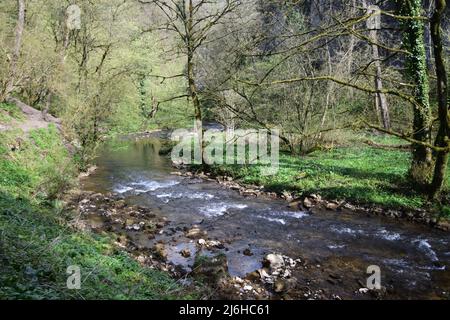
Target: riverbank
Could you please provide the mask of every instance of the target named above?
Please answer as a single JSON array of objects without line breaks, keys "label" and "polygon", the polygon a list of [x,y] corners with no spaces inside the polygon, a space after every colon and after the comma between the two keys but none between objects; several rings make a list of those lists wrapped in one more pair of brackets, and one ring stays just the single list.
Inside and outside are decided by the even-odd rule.
[{"label": "riverbank", "polygon": [[229,189],[237,192],[244,197],[255,198],[260,198],[276,200],[285,200],[288,208],[303,211],[312,214],[317,214],[326,211],[342,213],[370,215],[387,217],[391,219],[402,221],[404,220],[425,225],[445,231],[450,231],[450,220],[447,216],[443,216],[433,211],[429,211],[420,208],[408,209],[394,209],[377,205],[366,205],[354,204],[347,200],[328,200],[317,194],[309,194],[305,196],[299,196],[295,193],[286,192],[280,193],[268,190],[263,185],[248,184],[244,183],[240,180],[236,180],[231,176],[223,175],[223,170],[218,176],[212,169],[210,172],[198,171],[192,168],[179,167],[180,171],[175,171],[171,174],[176,175],[203,179],[206,181],[213,181]]},{"label": "riverbank", "polygon": [[[392,148],[377,148],[362,142],[367,137],[361,138],[356,136],[351,145],[337,146],[330,150],[320,150],[304,156],[294,156],[284,153],[280,154],[280,168],[274,176],[261,175],[261,166],[218,165],[203,167],[191,166],[188,170],[201,176],[207,175],[222,184],[250,196],[264,194],[270,197],[282,198],[289,201],[291,206],[296,206],[300,209],[309,211],[315,208],[331,210],[344,210],[361,213],[372,213],[398,219],[405,219],[438,227],[444,230],[450,230],[450,194],[446,190],[441,203],[431,202],[424,196],[414,191],[408,184],[406,177],[410,159],[407,150]],[[383,146],[398,145],[398,141],[391,138],[370,137]],[[447,178],[447,190],[450,190],[450,178]]]},{"label": "riverbank", "polygon": [[[64,195],[68,190],[76,190],[78,172],[73,160],[62,141],[59,131],[53,123],[37,129],[29,128],[26,133],[13,125],[17,121],[23,124],[27,117],[11,106],[8,110],[4,109],[0,121],[4,128],[0,132],[0,262],[2,269],[0,276],[0,299],[144,299],[189,299],[194,297],[195,293],[188,292],[173,279],[169,273],[143,266],[125,251],[115,245],[115,240],[107,235],[77,228],[78,216],[66,206]],[[68,290],[67,285],[68,276],[67,269],[73,265],[81,268],[81,290]]]}]

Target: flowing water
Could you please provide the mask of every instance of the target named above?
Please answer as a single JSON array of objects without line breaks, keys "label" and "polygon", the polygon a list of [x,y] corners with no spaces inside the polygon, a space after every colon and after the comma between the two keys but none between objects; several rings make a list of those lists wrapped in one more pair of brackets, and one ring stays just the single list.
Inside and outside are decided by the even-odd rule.
[{"label": "flowing water", "polygon": [[[173,168],[168,158],[159,155],[160,141],[156,138],[142,139],[128,139],[106,146],[99,155],[97,172],[83,182],[84,188],[89,191],[120,193],[130,203],[148,207],[158,214],[166,217],[179,229],[197,224],[208,231],[208,238],[217,239],[227,244],[224,252],[227,256],[230,275],[241,277],[261,267],[262,258],[269,253],[282,253],[295,259],[299,257],[321,266],[323,273],[342,274],[358,288],[357,279],[365,279],[368,265],[377,265],[381,268],[383,285],[388,284],[396,288],[394,297],[409,298],[449,298],[450,274],[448,269],[450,258],[449,233],[427,227],[370,215],[349,214],[325,211],[314,215],[290,209],[285,201],[247,198],[214,182],[172,175]],[[185,259],[178,253],[186,247],[195,253],[195,245],[181,235],[169,250],[169,260],[187,268],[193,263],[193,258]],[[254,255],[248,256],[241,253],[248,248]],[[348,285],[341,289],[342,294],[354,286]]]}]

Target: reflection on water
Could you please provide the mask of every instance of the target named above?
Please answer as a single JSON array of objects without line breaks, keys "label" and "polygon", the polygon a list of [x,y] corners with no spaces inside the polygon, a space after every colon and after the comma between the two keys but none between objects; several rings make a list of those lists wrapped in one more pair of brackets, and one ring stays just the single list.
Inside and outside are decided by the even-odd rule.
[{"label": "reflection on water", "polygon": [[[347,259],[356,259],[361,266],[378,265],[383,269],[385,281],[389,281],[406,292],[405,296],[419,297],[436,290],[449,290],[449,271],[447,267],[450,259],[448,248],[449,234],[418,225],[403,224],[381,217],[351,215],[329,212],[313,215],[287,209],[286,202],[242,197],[236,192],[226,189],[216,183],[170,175],[172,170],[170,160],[159,155],[160,143],[157,139],[135,140],[120,140],[105,146],[98,158],[98,171],[83,182],[85,190],[99,192],[114,192],[122,194],[131,203],[149,207],[168,218],[175,225],[183,226],[202,223],[202,228],[206,229],[210,238],[230,242],[227,252],[230,274],[242,276],[258,268],[263,257],[267,253],[278,252],[295,258],[300,257],[311,260],[334,261],[337,267]],[[193,262],[193,258],[183,259],[178,252],[187,246],[194,252],[192,244],[180,243],[169,250],[169,259],[178,264],[187,266]],[[253,257],[242,256],[242,252],[248,247],[252,248]],[[366,270],[358,270],[364,274]]]}]

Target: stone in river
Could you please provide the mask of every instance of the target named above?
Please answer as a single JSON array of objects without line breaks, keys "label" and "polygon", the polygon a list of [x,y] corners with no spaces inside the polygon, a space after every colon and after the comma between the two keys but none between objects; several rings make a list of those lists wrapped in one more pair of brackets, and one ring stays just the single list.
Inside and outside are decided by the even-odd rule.
[{"label": "stone in river", "polygon": [[281,279],[277,279],[274,284],[274,291],[277,293],[281,293],[287,290],[288,289],[288,285],[287,285],[286,281],[285,281]]},{"label": "stone in river", "polygon": [[156,244],[153,250],[157,256],[163,260],[166,260],[167,258],[167,254],[166,249],[164,244],[160,243],[159,243],[157,244]]},{"label": "stone in river", "polygon": [[261,276],[259,272],[257,271],[253,271],[255,272],[252,272],[248,274],[247,274],[245,279],[251,281],[256,281],[262,278],[261,277]]},{"label": "stone in river", "polygon": [[312,208],[314,205],[312,201],[310,200],[312,199],[306,198],[305,198],[303,202],[304,207],[308,209]]},{"label": "stone in river", "polygon": [[191,253],[189,249],[183,249],[180,253],[184,258],[188,258],[191,257]]},{"label": "stone in river", "polygon": [[207,235],[206,231],[202,231],[199,227],[193,227],[193,228],[189,230],[186,234],[186,237],[190,239],[198,239],[203,238]]},{"label": "stone in river", "polygon": [[285,265],[283,257],[280,255],[274,254],[270,254],[266,256],[265,261],[264,261],[266,266],[271,268],[272,270],[276,270],[281,268]]}]

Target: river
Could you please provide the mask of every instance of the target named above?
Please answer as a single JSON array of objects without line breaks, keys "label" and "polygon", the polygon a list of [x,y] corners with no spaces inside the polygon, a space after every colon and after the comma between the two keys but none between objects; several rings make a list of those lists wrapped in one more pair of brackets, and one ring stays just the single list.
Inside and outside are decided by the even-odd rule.
[{"label": "river", "polygon": [[[241,277],[261,267],[261,262],[267,253],[280,253],[296,259],[300,257],[316,265],[320,271],[313,274],[324,279],[311,279],[319,285],[330,287],[343,297],[354,297],[354,291],[361,287],[361,282],[365,283],[367,266],[378,265],[382,272],[382,285],[392,288],[390,298],[449,298],[450,274],[448,268],[450,258],[449,233],[424,226],[373,215],[363,215],[326,211],[314,215],[290,209],[285,201],[245,197],[214,182],[193,178],[171,175],[174,170],[169,159],[159,155],[160,141],[156,138],[135,139],[127,138],[106,145],[99,153],[97,161],[98,170],[82,182],[85,190],[104,193],[114,192],[123,196],[129,203],[147,207],[171,221],[171,229],[162,234],[159,238],[175,237],[169,248],[169,260],[188,269],[193,263],[195,257],[183,258],[179,252],[185,247],[195,253],[196,244],[184,237],[184,233],[175,231],[194,225],[201,225],[208,233],[209,238],[219,240],[227,244],[223,251],[228,258],[229,274]],[[337,275],[341,280],[336,284],[326,279],[329,274]],[[156,240],[141,239],[142,244],[151,248]],[[252,255],[242,254],[248,248]]]}]

